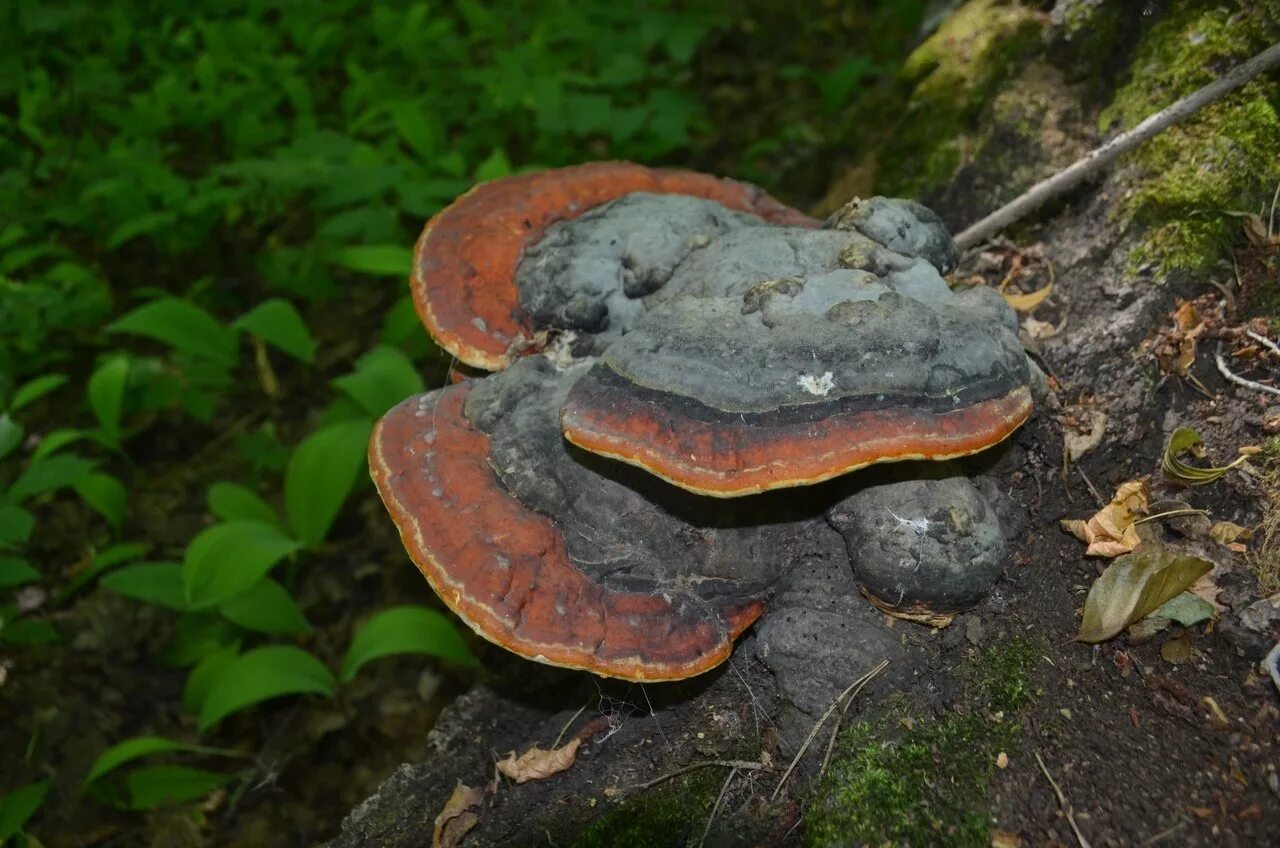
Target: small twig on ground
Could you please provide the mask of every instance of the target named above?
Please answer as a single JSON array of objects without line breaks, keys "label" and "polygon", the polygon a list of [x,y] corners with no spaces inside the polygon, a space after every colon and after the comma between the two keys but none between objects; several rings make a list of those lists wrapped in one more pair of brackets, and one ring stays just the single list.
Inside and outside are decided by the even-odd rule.
[{"label": "small twig on ground", "polygon": [[1267,235],[1269,241],[1275,235],[1276,212],[1277,202],[1280,201],[1280,182],[1278,182],[1273,196],[1270,210]]},{"label": "small twig on ground", "polygon": [[1215,361],[1218,369],[1222,376],[1230,382],[1245,388],[1280,396],[1280,389],[1262,384],[1242,377],[1232,372],[1227,365],[1222,350],[1222,346],[1219,341],[1215,354]]},{"label": "small twig on ground", "polygon": [[1050,784],[1075,836],[1081,848],[1091,848],[1089,841],[1083,836],[1076,823],[1072,808],[1059,785],[1050,774],[1040,754],[1036,751],[1035,758],[1042,772]]},{"label": "small twig on ground", "polygon": [[1146,848],[1149,846],[1154,845],[1173,835],[1186,826],[1187,822],[1184,819],[1177,824],[1153,836],[1139,844],[1138,848]]},{"label": "small twig on ground", "polygon": [[550,748],[555,749],[559,747],[561,741],[568,730],[591,702],[590,697],[566,723],[561,730]]},{"label": "small twig on ground", "polygon": [[819,730],[844,699],[852,693],[855,688],[863,686],[887,667],[890,661],[884,660],[870,671],[852,683],[838,696],[815,724],[797,753],[783,775],[771,796],[771,801],[776,799],[787,781],[799,763],[804,754],[812,743]]},{"label": "small twig on ground", "polygon": [[708,767],[724,767],[736,770],[753,771],[769,768],[762,762],[730,760],[715,760],[697,763],[681,768],[643,783],[625,787],[624,792],[642,791],[693,771]]},{"label": "small twig on ground", "polygon": [[1195,514],[1207,516],[1209,512],[1201,509],[1188,508],[1184,509],[1177,509],[1159,513],[1143,517],[1132,522],[1135,525],[1145,523],[1167,517]]},{"label": "small twig on ground", "polygon": [[644,683],[639,683],[640,687],[650,711],[650,716],[653,720],[660,736],[662,737],[665,746],[668,751],[672,750],[671,744],[662,728],[648,695]]},{"label": "small twig on ground", "polygon": [[1280,44],[1275,44],[1224,74],[1215,81],[1143,120],[1140,124],[1090,152],[1062,171],[1034,185],[1020,196],[960,233],[955,240],[962,250],[973,247],[1031,212],[1044,203],[1061,195],[1109,166],[1119,157],[1231,91],[1245,84],[1259,74],[1280,63]]},{"label": "small twig on ground", "polygon": [[1075,468],[1098,503],[1099,507],[1104,507],[1109,502],[1102,495],[1085,472],[1080,464],[1076,462]]},{"label": "small twig on ground", "polygon": [[736,776],[738,769],[733,767],[729,773],[713,806],[703,831],[696,845],[696,848],[702,848],[709,833],[718,811],[723,801],[731,782]]},{"label": "small twig on ground", "polygon": [[1254,341],[1262,345],[1278,356],[1280,356],[1280,345],[1279,345],[1262,335],[1246,329],[1244,334]]},{"label": "small twig on ground", "polygon": [[[820,781],[828,765],[844,718],[849,708],[860,692],[870,681],[875,674],[866,676],[863,680],[849,695],[845,700],[836,719],[826,750],[817,775],[817,780]],[[887,664],[887,660],[880,666],[881,670]]]}]

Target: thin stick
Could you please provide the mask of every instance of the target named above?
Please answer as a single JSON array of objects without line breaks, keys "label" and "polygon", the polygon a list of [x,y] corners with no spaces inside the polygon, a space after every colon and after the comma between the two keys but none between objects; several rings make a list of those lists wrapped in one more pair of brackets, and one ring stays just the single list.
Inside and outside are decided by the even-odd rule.
[{"label": "thin stick", "polygon": [[552,745],[552,749],[558,748],[565,734],[572,725],[585,710],[592,700],[589,698],[570,719],[566,723],[561,730],[555,741]]},{"label": "thin stick", "polygon": [[1208,516],[1208,511],[1200,509],[1187,508],[1185,509],[1177,509],[1159,513],[1143,517],[1132,522],[1134,525],[1141,524],[1167,517],[1194,514]]},{"label": "thin stick", "polygon": [[1273,353],[1280,356],[1280,345],[1279,345],[1262,335],[1246,329],[1244,334],[1256,342],[1261,344]]},{"label": "thin stick", "polygon": [[738,770],[737,768],[732,768],[729,773],[715,802],[703,831],[696,845],[696,848],[702,848],[709,833],[713,822],[726,794],[730,784],[736,775]]},{"label": "thin stick", "polygon": [[1223,356],[1221,343],[1219,343],[1215,355],[1215,361],[1219,371],[1225,379],[1234,384],[1253,390],[1280,396],[1280,389],[1243,378],[1230,371]]},{"label": "thin stick", "polygon": [[1190,116],[1203,107],[1248,82],[1259,74],[1280,63],[1280,44],[1275,44],[1229,71],[1217,80],[1143,120],[1140,124],[1090,152],[1064,170],[1036,184],[1020,196],[960,233],[955,240],[962,250],[971,248],[1028,214],[1045,202],[1061,195],[1079,183],[1106,168],[1118,158],[1171,126]]},{"label": "thin stick", "polygon": [[1077,462],[1074,466],[1090,491],[1094,496],[1099,506],[1105,506],[1108,501],[1104,498],[1088,476],[1084,471],[1081,465]]},{"label": "thin stick", "polygon": [[1064,812],[1081,848],[1091,848],[1090,844],[1080,831],[1075,821],[1072,808],[1061,789],[1049,772],[1040,754],[1036,751],[1035,758],[1040,768],[1053,789],[1059,803]]},{"label": "thin stick", "polygon": [[831,705],[815,724],[804,742],[783,775],[773,793],[770,800],[776,800],[781,790],[816,736],[820,728],[831,715],[844,698],[850,694],[857,686],[864,684],[882,671],[889,664],[889,660],[885,660],[862,677],[852,683],[833,701]]},{"label": "thin stick", "polygon": [[1162,841],[1182,829],[1187,823],[1185,819],[1177,824],[1153,836],[1139,844],[1139,848],[1144,848]]},{"label": "thin stick", "polygon": [[642,791],[693,771],[708,767],[725,767],[740,770],[754,771],[767,768],[766,764],[759,762],[728,760],[716,760],[696,763],[663,775],[646,782],[627,787],[625,791]]},{"label": "thin stick", "polygon": [[871,677],[867,677],[865,681],[852,691],[838,714],[816,779],[820,781],[829,763],[843,719],[849,708],[865,685],[870,681]]},{"label": "thin stick", "polygon": [[1267,233],[1269,241],[1275,232],[1276,212],[1277,202],[1280,201],[1280,182],[1278,182],[1275,192],[1273,195],[1269,217],[1268,229]]}]

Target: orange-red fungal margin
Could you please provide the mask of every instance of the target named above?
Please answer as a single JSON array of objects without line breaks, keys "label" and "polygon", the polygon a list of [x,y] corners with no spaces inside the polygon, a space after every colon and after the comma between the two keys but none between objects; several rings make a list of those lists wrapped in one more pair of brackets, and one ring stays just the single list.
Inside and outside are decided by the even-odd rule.
[{"label": "orange-red fungal margin", "polygon": [[755,600],[719,608],[662,594],[615,591],[592,581],[572,564],[560,531],[550,519],[525,507],[502,486],[489,464],[489,438],[463,417],[463,405],[472,385],[470,381],[407,400],[389,412],[374,428],[369,451],[371,474],[413,560],[442,600],[481,636],[524,657],[544,663],[637,681],[681,680],[712,669],[730,655],[733,639],[760,616],[763,606]]},{"label": "orange-red fungal margin", "polygon": [[738,497],[774,489],[814,484],[875,463],[908,460],[944,460],[977,453],[1007,438],[1029,417],[1033,406],[1029,388],[1023,385],[1006,395],[955,410],[940,413],[902,408],[838,412],[818,421],[767,426],[733,414],[716,421],[698,420],[672,407],[633,398],[621,388],[596,388],[590,394],[578,392],[593,379],[588,373],[570,395],[562,414],[562,429],[569,441],[589,451],[636,465],[689,492],[718,497]]},{"label": "orange-red fungal margin", "polygon": [[417,312],[436,342],[465,364],[492,371],[506,368],[514,358],[537,348],[536,330],[517,302],[516,271],[526,247],[540,240],[548,227],[557,222],[572,219],[601,204],[635,192],[687,195],[711,200],[736,211],[753,213],[777,225],[815,227],[820,223],[776,201],[759,188],[746,183],[687,171],[653,169],[631,163],[602,162],[513,176],[478,185],[434,217],[427,224],[416,245],[410,285]]}]

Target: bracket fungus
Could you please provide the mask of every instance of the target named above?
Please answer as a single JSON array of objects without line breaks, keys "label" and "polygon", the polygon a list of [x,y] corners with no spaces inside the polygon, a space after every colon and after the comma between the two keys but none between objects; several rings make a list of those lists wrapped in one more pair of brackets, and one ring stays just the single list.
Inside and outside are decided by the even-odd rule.
[{"label": "bracket fungus", "polygon": [[970,481],[907,463],[890,474],[848,472],[881,462],[950,459],[982,451],[1008,437],[1031,415],[1031,374],[1011,309],[989,288],[953,291],[941,276],[955,266],[958,251],[939,219],[917,203],[881,198],[851,203],[822,225],[745,184],[692,173],[604,163],[513,177],[479,186],[432,220],[418,243],[411,283],[421,317],[439,344],[469,366],[500,371],[406,400],[376,426],[369,449],[372,474],[412,558],[442,599],[481,636],[532,660],[635,680],[675,680],[702,673],[728,658],[734,639],[763,613],[775,588],[804,562],[818,537],[836,538],[867,598],[889,613],[936,622],[979,600],[1003,569],[1003,539],[994,512]]}]

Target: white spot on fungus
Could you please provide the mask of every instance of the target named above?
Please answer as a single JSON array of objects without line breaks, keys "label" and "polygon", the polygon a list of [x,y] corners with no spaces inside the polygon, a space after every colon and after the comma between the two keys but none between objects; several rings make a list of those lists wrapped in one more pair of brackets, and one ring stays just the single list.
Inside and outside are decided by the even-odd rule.
[{"label": "white spot on fungus", "polygon": [[835,386],[832,372],[826,371],[820,376],[803,374],[798,378],[797,383],[804,390],[815,396],[826,397]]}]

